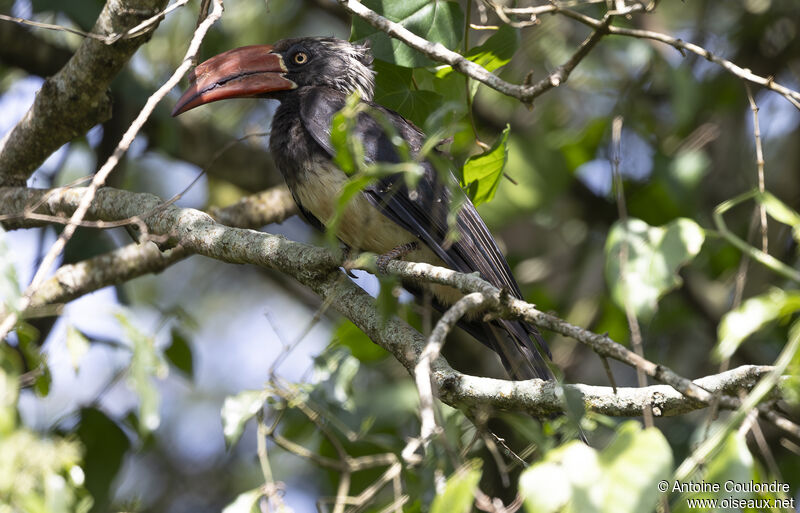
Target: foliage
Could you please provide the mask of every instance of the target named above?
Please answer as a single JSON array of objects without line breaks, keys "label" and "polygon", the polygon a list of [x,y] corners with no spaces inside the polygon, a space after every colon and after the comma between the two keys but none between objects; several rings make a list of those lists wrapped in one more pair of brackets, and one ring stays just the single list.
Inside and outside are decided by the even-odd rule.
[{"label": "foliage", "polygon": [[[381,177],[400,171],[413,186],[426,158],[440,174],[453,172],[496,236],[528,301],[583,328],[627,342],[631,312],[642,332],[645,357],[691,379],[743,364],[787,364],[784,376],[772,376],[743,399],[751,410],[677,416],[650,427],[589,413],[579,420],[593,445],[570,439],[569,418],[537,420],[511,412],[460,412],[439,404],[436,418],[442,432],[414,451],[409,441],[420,435],[418,393],[406,370],[349,321],[329,320],[329,311],[278,275],[193,258],[154,277],[141,278],[23,319],[0,348],[0,512],[176,510],[250,512],[269,504],[306,512],[316,498],[335,497],[344,482],[366,511],[390,511],[394,501],[410,512],[475,511],[484,493],[509,505],[521,492],[525,511],[655,511],[689,511],[688,499],[725,499],[724,492],[674,492],[676,468],[698,482],[786,482],[790,494],[736,492],[739,499],[796,497],[800,468],[792,441],[747,415],[776,392],[794,420],[800,400],[798,296],[800,218],[797,141],[800,114],[783,96],[753,87],[761,131],[757,141],[746,90],[739,79],[712,61],[648,39],[603,37],[562,84],[526,105],[423,55],[359,19],[352,20],[332,2],[227,0],[225,15],[203,44],[203,57],[239,46],[301,35],[336,35],[370,43],[375,59],[376,101],[422,127],[429,138],[417,157],[396,137],[391,137],[403,162],[390,166],[366,162],[352,129],[359,116],[369,115],[388,128],[380,113],[352,97],[335,119],[330,140],[350,181],[338,198],[336,224],[352,197]],[[277,170],[251,169],[264,141],[232,142],[246,132],[263,132],[273,113],[268,103],[256,100],[213,104],[176,121],[159,109],[122,163],[110,185],[172,196],[207,166],[207,175],[182,197],[180,204],[204,209],[221,197],[230,202],[280,181]],[[511,10],[507,22],[481,2],[430,0],[366,0],[362,3],[429,41],[443,45],[512,84],[533,84],[569,61],[589,31],[562,14],[540,14],[534,22]],[[796,5],[780,2],[697,2],[659,3],[653,12],[613,20],[616,27],[649,27],[698,44],[756,74],[793,86],[800,59]],[[134,114],[180,62],[198,15],[188,6],[171,12],[112,87],[115,118],[65,146],[31,179],[35,187],[73,182],[104,160]],[[57,232],[51,227],[33,238],[0,231],[0,312],[15,311],[39,250]],[[19,62],[0,49],[0,133],[22,114],[42,80],[24,76],[25,63],[46,54],[32,51]],[[0,1],[1,12],[90,31],[103,2]],[[568,382],[608,385],[602,363],[590,351],[545,332]],[[470,374],[499,376],[497,362],[466,336],[453,335],[443,350],[448,362]],[[373,289],[385,316],[397,314],[424,333],[430,329],[429,312],[408,303],[395,280],[383,279]],[[82,228],[68,244],[63,264],[85,260],[121,243],[118,236]],[[39,42],[75,50],[82,38],[62,31],[34,30]],[[266,228],[306,242],[317,242],[301,222]],[[607,6],[581,2],[573,9],[600,18]],[[756,143],[763,145],[764,190],[760,190]],[[631,374],[613,366],[619,386],[632,386]]]}]

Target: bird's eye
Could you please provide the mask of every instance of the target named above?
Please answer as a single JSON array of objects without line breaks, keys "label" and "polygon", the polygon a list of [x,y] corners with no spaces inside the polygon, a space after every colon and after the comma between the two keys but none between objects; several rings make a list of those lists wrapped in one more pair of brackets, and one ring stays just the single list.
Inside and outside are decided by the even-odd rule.
[{"label": "bird's eye", "polygon": [[299,52],[294,55],[293,59],[294,63],[300,65],[305,64],[308,60],[308,56],[305,52]]}]

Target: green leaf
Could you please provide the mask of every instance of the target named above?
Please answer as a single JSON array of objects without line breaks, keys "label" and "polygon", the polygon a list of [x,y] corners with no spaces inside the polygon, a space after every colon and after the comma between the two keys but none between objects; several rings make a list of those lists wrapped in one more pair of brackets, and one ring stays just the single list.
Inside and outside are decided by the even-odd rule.
[{"label": "green leaf", "polygon": [[789,207],[772,194],[768,192],[765,192],[760,195],[759,201],[765,208],[767,212],[771,217],[780,222],[789,225],[792,229],[793,235],[796,241],[800,242],[800,215],[794,210]]},{"label": "green leaf", "polygon": [[[707,483],[725,483],[730,481],[736,483],[744,483],[753,479],[753,472],[754,460],[747,446],[745,437],[734,429],[727,435],[719,450],[707,464],[704,470],[702,480]],[[753,498],[750,492],[727,491],[721,486],[719,492],[705,491],[682,493],[678,499],[673,501],[676,506],[672,509],[672,513],[689,513],[697,510],[688,507],[687,499],[701,500],[706,499],[715,499],[720,500],[729,498],[744,499]],[[700,428],[705,431],[705,426]],[[670,487],[674,482],[670,481]]]},{"label": "green leaf", "polygon": [[164,354],[167,360],[190,379],[193,379],[193,357],[189,341],[179,329],[173,328],[171,331],[171,345],[165,350]]},{"label": "green leaf", "polygon": [[642,429],[637,421],[629,421],[622,424],[617,431],[617,436],[608,447],[600,452],[600,462],[602,473],[602,482],[595,486],[604,491],[603,511],[626,512],[635,513],[654,510],[658,498],[657,483],[671,475],[673,462],[671,448],[661,431],[655,428]]},{"label": "green leaf", "polygon": [[260,513],[261,509],[257,508],[258,502],[263,495],[261,487],[241,493],[234,501],[223,509],[222,513]]},{"label": "green leaf", "polygon": [[[17,423],[17,408],[16,408],[19,390],[18,381],[15,376],[2,367],[0,367],[0,439],[8,436],[13,432]],[[0,363],[6,363],[1,360],[3,360],[3,355],[0,355]]]},{"label": "green leaf", "polygon": [[374,66],[376,73],[376,88],[374,102],[396,111],[419,126],[423,126],[429,115],[444,102],[444,97],[436,92],[428,90],[419,90],[414,88],[411,69],[398,66],[382,61],[375,61]]},{"label": "green leaf", "polygon": [[148,433],[158,428],[160,424],[160,395],[154,383],[154,378],[163,379],[168,375],[168,366],[161,353],[156,347],[154,338],[140,331],[128,318],[124,313],[120,312],[114,315],[122,327],[128,340],[131,344],[133,352],[128,372],[128,383],[137,395],[139,399],[139,425],[144,433]]},{"label": "green leaf", "polygon": [[527,469],[520,477],[520,489],[524,497],[526,510],[530,513],[566,512],[585,513],[613,512],[618,513],[636,513],[654,510],[659,495],[655,492],[657,483],[671,475],[672,457],[670,446],[660,431],[654,428],[643,430],[636,421],[628,421],[617,429],[617,436],[607,448],[599,452],[578,441],[574,441],[547,453],[543,461]]},{"label": "green leaf", "polygon": [[66,345],[70,358],[71,363],[74,370],[77,373],[79,369],[81,359],[83,358],[88,351],[90,347],[89,341],[78,329],[71,325],[67,326]]},{"label": "green leaf", "polygon": [[[640,319],[647,320],[656,312],[658,300],[669,291],[682,283],[676,271],[699,253],[705,238],[703,229],[690,219],[680,218],[662,227],[652,227],[643,221],[632,218],[624,222],[617,222],[612,226],[605,246],[606,258],[605,274],[613,299],[623,311],[628,303]],[[627,254],[623,277],[620,267],[624,250]]]},{"label": "green leaf", "polygon": [[462,186],[466,188],[472,202],[476,206],[491,200],[495,194],[503,175],[503,170],[507,161],[507,142],[511,125],[507,125],[493,147],[486,152],[469,158],[464,165],[463,172]]},{"label": "green leaf", "polygon": [[390,354],[379,345],[375,343],[354,324],[348,320],[343,320],[338,325],[334,331],[333,338],[333,343],[347,347],[352,355],[361,362],[373,362],[384,358]]},{"label": "green leaf", "polygon": [[356,169],[356,164],[350,150],[347,140],[349,125],[348,121],[344,113],[340,111],[334,115],[332,119],[330,140],[332,145],[336,152],[334,159],[335,163],[349,176],[355,173]]},{"label": "green leaf", "polygon": [[244,429],[246,422],[260,411],[267,398],[267,393],[262,390],[245,390],[236,395],[227,397],[224,402],[221,412],[225,441],[228,448],[232,447],[240,438]]},{"label": "green leaf", "polygon": [[670,172],[687,189],[696,187],[702,178],[707,172],[711,163],[710,159],[703,150],[693,150],[681,151],[676,157],[670,165]]},{"label": "green leaf", "polygon": [[119,471],[126,452],[130,449],[130,441],[119,425],[102,411],[94,408],[83,408],[80,413],[80,421],[76,433],[84,448],[84,461],[83,468],[85,476],[85,486],[95,500],[95,511],[107,511],[110,502],[111,484]]},{"label": "green leaf", "polygon": [[[519,31],[508,25],[504,25],[482,44],[469,50],[464,57],[482,66],[490,72],[502,67],[510,61],[519,46]],[[456,96],[463,101],[465,93],[465,76],[457,72],[450,66],[444,66],[436,70],[435,89],[449,98]],[[474,97],[481,82],[470,80],[470,97]]]},{"label": "green leaf", "polygon": [[498,30],[481,45],[471,48],[464,57],[480,65],[490,72],[495,70],[505,65],[511,60],[519,45],[519,31],[509,25],[502,25]]},{"label": "green leaf", "polygon": [[[435,43],[440,43],[450,49],[456,49],[463,35],[464,15],[458,3],[438,0],[405,0],[401,2],[385,2],[381,0],[363,0],[363,4],[387,18],[398,23],[415,34]],[[359,18],[354,18],[351,35],[351,41],[369,40],[372,52],[377,59],[407,67],[422,67],[434,65],[430,59],[396,39],[392,38]]]},{"label": "green leaf", "polygon": [[21,294],[18,276],[5,240],[5,231],[0,225],[0,310],[4,310],[12,312],[17,311],[17,304]]},{"label": "green leaf", "polygon": [[430,513],[467,513],[472,510],[472,505],[474,502],[474,494],[479,482],[482,473],[479,460],[472,460],[454,472],[447,480],[443,493],[436,496],[431,506]]},{"label": "green leaf", "polygon": [[718,451],[705,468],[705,481],[723,483],[730,480],[739,483],[748,481],[753,474],[754,459],[748,447],[745,435],[736,430],[729,433]]},{"label": "green leaf", "polygon": [[728,312],[724,315],[718,326],[718,343],[714,349],[713,355],[716,360],[721,361],[732,356],[744,340],[767,324],[777,319],[800,309],[800,292],[792,291],[788,292],[778,288],[774,288],[767,293],[747,299],[739,307]]}]

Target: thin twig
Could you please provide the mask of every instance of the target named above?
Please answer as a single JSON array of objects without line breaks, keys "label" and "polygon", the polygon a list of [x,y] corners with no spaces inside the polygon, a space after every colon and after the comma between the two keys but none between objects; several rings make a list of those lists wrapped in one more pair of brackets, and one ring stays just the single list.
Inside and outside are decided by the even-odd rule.
[{"label": "thin twig", "polygon": [[[18,311],[24,311],[30,303],[31,298],[48,274],[69,240],[88,211],[98,189],[103,183],[132,143],[139,131],[155,109],[160,100],[176,85],[191,66],[191,59],[197,53],[208,30],[222,15],[223,7],[222,0],[214,0],[214,8],[207,18],[197,27],[183,61],[168,80],[148,99],[144,107],[125,133],[113,153],[95,175],[90,185],[86,189],[80,203],[59,237],[47,253],[22,298],[18,307]],[[4,338],[17,322],[18,314],[14,312],[7,316],[0,325],[0,339]]]},{"label": "thin twig", "polygon": [[[644,357],[642,338],[640,326],[630,298],[630,287],[628,269],[628,261],[630,245],[626,236],[619,254],[620,280],[626,289],[624,296],[624,302],[626,317],[631,337],[631,345],[638,356]],[[627,231],[628,216],[625,199],[623,181],[620,169],[621,153],[621,144],[623,120],[622,116],[615,116],[612,122],[612,145],[613,149],[612,170],[615,185],[618,213],[620,221]],[[643,419],[645,427],[653,427],[653,415],[649,403],[644,409]],[[636,371],[638,386],[642,388],[647,386],[647,378],[643,370],[637,367]]]}]

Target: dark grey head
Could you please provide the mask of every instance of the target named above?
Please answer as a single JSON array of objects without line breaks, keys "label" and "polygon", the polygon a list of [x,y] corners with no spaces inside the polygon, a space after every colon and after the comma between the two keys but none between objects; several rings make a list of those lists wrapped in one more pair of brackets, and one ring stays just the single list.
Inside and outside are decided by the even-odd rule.
[{"label": "dark grey head", "polygon": [[358,91],[363,99],[371,100],[374,92],[374,73],[372,69],[373,57],[367,44],[352,43],[335,38],[313,37],[280,40],[274,45],[273,53],[280,54],[288,71],[284,76],[299,86],[326,86],[347,94]]},{"label": "dark grey head", "polygon": [[374,74],[371,67],[373,59],[367,44],[354,44],[334,38],[308,38],[283,39],[274,45],[256,45],[233,49],[211,58],[197,66],[190,76],[190,85],[176,104],[173,115],[177,115],[204,104],[225,99],[247,97],[270,97],[278,99],[289,91],[310,86],[324,86],[349,94],[358,91],[364,100],[372,100],[374,89]]}]

